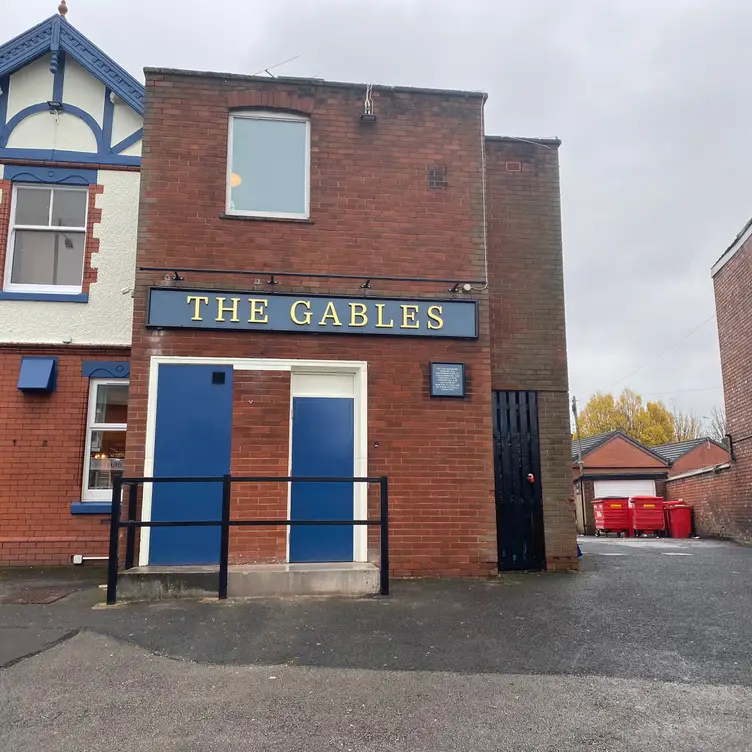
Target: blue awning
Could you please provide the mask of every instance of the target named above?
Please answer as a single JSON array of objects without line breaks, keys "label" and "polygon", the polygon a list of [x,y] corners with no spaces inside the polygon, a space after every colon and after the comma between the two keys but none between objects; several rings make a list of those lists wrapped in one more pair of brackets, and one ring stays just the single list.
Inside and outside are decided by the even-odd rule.
[{"label": "blue awning", "polygon": [[18,389],[25,392],[42,393],[55,391],[56,383],[57,357],[23,357],[17,385]]}]

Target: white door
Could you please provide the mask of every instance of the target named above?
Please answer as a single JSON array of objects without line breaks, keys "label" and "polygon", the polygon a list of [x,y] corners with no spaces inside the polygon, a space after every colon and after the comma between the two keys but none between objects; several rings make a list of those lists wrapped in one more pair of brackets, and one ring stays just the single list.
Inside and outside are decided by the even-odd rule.
[{"label": "white door", "polygon": [[614,496],[624,497],[637,496],[655,496],[656,492],[655,481],[647,479],[625,479],[621,480],[595,480],[594,487],[595,498],[600,498]]}]

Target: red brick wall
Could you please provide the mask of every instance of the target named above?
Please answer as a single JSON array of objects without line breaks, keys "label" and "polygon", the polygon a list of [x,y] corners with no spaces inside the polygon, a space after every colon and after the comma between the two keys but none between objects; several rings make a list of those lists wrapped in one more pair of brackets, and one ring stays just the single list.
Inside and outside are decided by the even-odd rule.
[{"label": "red brick wall", "polygon": [[[235,371],[234,376],[233,432],[231,474],[250,476],[268,475],[287,476],[289,468],[290,394],[290,374],[283,372]],[[242,527],[232,529],[230,543],[230,559],[232,563],[264,563],[286,561],[286,528]],[[288,490],[286,485],[265,483],[251,484],[233,484],[232,519],[286,519],[288,510]]]},{"label": "red brick wall", "polygon": [[711,470],[705,473],[678,479],[669,478],[665,484],[667,500],[677,500],[681,499],[693,507],[696,532],[702,537],[738,538],[738,531],[734,517],[732,473],[726,469],[719,472]]},{"label": "red brick wall", "polygon": [[[481,122],[482,96],[381,90],[374,92],[377,124],[361,124],[363,88],[300,84],[148,73],[138,261],[141,266],[180,266],[351,274],[480,280],[484,277]],[[318,359],[368,361],[369,475],[390,475],[392,566],[396,575],[490,574],[496,566],[492,455],[490,354],[486,292],[473,293],[481,305],[479,341],[461,341],[331,335],[144,330],[148,285],[161,282],[164,275],[139,272],[135,298],[132,375],[127,464],[130,472],[143,468],[149,356],[153,354]],[[311,222],[257,221],[224,218],[228,107],[256,101],[270,91],[297,98],[311,114]],[[261,420],[272,423],[265,441],[259,440],[253,406],[243,405],[233,433],[233,467],[286,469],[289,393],[279,373],[253,378],[240,374],[239,389],[244,395],[258,388],[266,395]],[[431,400],[428,391],[428,367],[432,359],[466,362],[469,394],[465,400]],[[447,283],[390,283],[374,281],[370,296],[450,297]],[[359,281],[285,279],[275,290],[360,295]],[[234,539],[235,559],[275,558],[280,553],[282,536],[270,531],[268,538]],[[183,286],[252,290],[256,278],[187,274]],[[269,509],[281,506],[281,497],[270,490],[263,498]],[[235,503],[249,513],[253,502],[248,495]],[[444,181],[430,180],[439,167]],[[269,292],[264,277],[255,288]]]},{"label": "red brick wall", "polygon": [[[84,451],[90,379],[81,376],[82,361],[96,359],[127,360],[128,350],[123,348],[45,347],[0,345],[0,504],[0,564],[68,564],[72,554],[106,555],[108,528],[102,524],[103,516],[71,516],[70,503],[81,500]],[[22,356],[58,356],[57,390],[51,394],[38,395],[24,394],[16,388]]]},{"label": "red brick wall", "polygon": [[539,394],[539,415],[544,515],[547,564],[549,569],[577,567],[575,516],[571,475],[571,438],[569,418],[559,184],[558,141],[527,143],[515,139],[487,138],[486,142],[487,216],[489,259],[492,388],[496,390],[536,390]]},{"label": "red brick wall", "polygon": [[731,434],[735,459],[731,464],[730,492],[727,505],[728,522],[732,537],[743,540],[752,540],[752,390],[750,386],[750,374],[752,370],[752,281],[752,244],[748,241],[714,277],[715,297],[728,432]]},{"label": "red brick wall", "polygon": [[708,441],[696,447],[675,461],[669,470],[671,476],[726,463],[729,461],[729,454],[727,450],[712,442]]}]

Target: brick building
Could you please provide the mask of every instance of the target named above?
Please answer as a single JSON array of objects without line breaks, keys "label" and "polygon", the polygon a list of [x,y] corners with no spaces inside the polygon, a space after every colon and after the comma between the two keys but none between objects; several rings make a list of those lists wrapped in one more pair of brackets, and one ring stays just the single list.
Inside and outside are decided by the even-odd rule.
[{"label": "brick building", "polygon": [[100,557],[106,554],[107,529],[101,524],[108,509],[113,477],[122,471],[125,446],[130,338],[138,203],[143,87],[72,26],[63,15],[55,15],[0,47],[0,564],[70,563],[73,556]]},{"label": "brick building", "polygon": [[[504,569],[577,567],[570,467],[557,141],[485,138],[481,93],[363,86],[301,79],[273,79],[148,68],[126,466],[136,475],[269,475],[388,476],[390,481],[391,561],[395,575],[486,575]],[[231,563],[339,561],[373,562],[379,553],[375,537],[358,527],[236,529],[230,541]],[[233,485],[232,517],[350,519],[377,512],[378,498],[357,484],[298,484]],[[208,529],[154,529],[139,539],[140,564],[214,563],[218,555],[218,535]],[[145,486],[141,517],[154,520],[218,514],[220,488]]]},{"label": "brick building", "polygon": [[616,430],[572,441],[571,446],[572,480],[574,487],[578,531],[583,534],[594,534],[595,528],[592,500],[596,498],[612,496],[657,495],[661,482],[668,477],[670,470],[670,460],[658,452],[657,447],[650,448],[621,432]]},{"label": "brick building", "polygon": [[731,461],[727,477],[720,477],[715,481],[720,491],[715,497],[723,500],[723,509],[716,511],[727,535],[740,540],[752,541],[752,387],[749,382],[752,368],[752,265],[752,219],[712,268],[714,286],[727,426],[731,451]]}]

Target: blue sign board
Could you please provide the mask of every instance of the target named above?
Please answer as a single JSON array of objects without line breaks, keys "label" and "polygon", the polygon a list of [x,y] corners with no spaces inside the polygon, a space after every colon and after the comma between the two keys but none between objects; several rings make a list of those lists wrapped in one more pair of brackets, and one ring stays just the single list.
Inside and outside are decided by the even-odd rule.
[{"label": "blue sign board", "polygon": [[245,293],[236,291],[190,290],[171,288],[153,288],[150,292],[147,328],[180,328],[218,330],[333,333],[356,335],[390,335],[447,338],[478,338],[477,303],[473,300],[391,299],[335,297],[318,295]]},{"label": "blue sign board", "polygon": [[430,363],[430,384],[432,397],[465,397],[465,363]]}]

